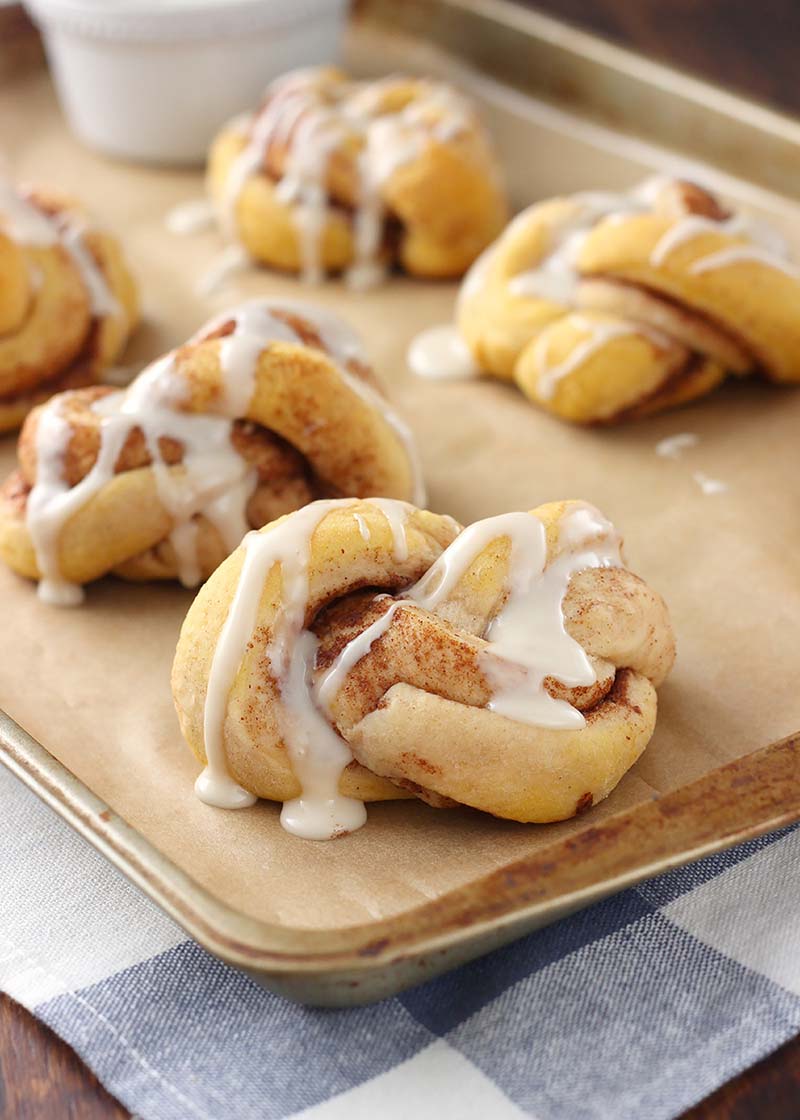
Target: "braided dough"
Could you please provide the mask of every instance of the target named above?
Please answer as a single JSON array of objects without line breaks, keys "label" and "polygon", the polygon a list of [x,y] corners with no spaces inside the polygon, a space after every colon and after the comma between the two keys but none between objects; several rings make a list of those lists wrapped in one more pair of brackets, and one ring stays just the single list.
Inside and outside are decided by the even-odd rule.
[{"label": "braided dough", "polygon": [[58,391],[95,383],[121,352],[138,318],[137,292],[115,237],[92,226],[76,201],[38,190],[22,190],[0,181],[0,432],[17,428],[31,409]]},{"label": "braided dough", "polygon": [[208,170],[209,188],[225,226],[253,259],[272,267],[300,273],[310,282],[319,281],[325,273],[346,270],[353,285],[363,288],[377,281],[386,265],[397,263],[412,275],[436,277],[460,276],[500,231],[507,219],[507,207],[489,142],[470,102],[446,85],[399,76],[369,83],[351,81],[336,69],[327,67],[293,72],[273,83],[256,115],[226,125],[211,147]]},{"label": "braided dough", "polygon": [[98,387],[61,394],[30,414],[19,439],[19,466],[0,492],[0,556],[21,575],[41,580],[40,593],[51,602],[79,601],[81,585],[111,572],[131,580],[179,579],[189,587],[206,578],[247,532],[320,496],[381,493],[397,498],[424,500],[411,434],[385,402],[364,359],[358,338],[332,314],[303,304],[253,301],[212,321],[186,344],[152,364],[123,392]]},{"label": "braided dough", "polygon": [[515,382],[534,403],[560,417],[577,423],[608,423],[643,416],[705,396],[729,374],[757,374],[778,383],[800,382],[800,273],[787,259],[785,247],[777,233],[740,214],[729,214],[714,196],[691,183],[651,181],[627,195],[583,193],[538,204],[521,213],[475,265],[462,285],[457,314],[458,329],[480,371]]},{"label": "braided dough", "polygon": [[296,835],[320,839],[351,831],[365,821],[362,801],[417,796],[435,806],[465,805],[526,823],[566,819],[606,797],[643,750],[655,730],[657,688],[673,665],[674,639],[662,599],[622,565],[618,534],[596,509],[581,502],[559,502],[525,513],[506,514],[463,529],[454,521],[398,501],[377,500],[317,502],[250,535],[210,578],[189,610],[179,640],[171,682],[183,735],[205,768],[195,787],[201,799],[226,808],[251,804],[257,796],[285,802],[281,822]]}]

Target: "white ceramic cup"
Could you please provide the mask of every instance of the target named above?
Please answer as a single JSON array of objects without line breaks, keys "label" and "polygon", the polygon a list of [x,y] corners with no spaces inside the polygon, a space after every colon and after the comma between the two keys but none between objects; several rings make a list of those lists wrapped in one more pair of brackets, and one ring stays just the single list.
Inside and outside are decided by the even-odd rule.
[{"label": "white ceramic cup", "polygon": [[136,160],[177,164],[196,164],[204,160],[210,140],[226,119],[256,106],[268,82],[291,68],[336,61],[348,0],[25,0],[41,30],[62,106],[71,128],[86,143],[110,155]]}]

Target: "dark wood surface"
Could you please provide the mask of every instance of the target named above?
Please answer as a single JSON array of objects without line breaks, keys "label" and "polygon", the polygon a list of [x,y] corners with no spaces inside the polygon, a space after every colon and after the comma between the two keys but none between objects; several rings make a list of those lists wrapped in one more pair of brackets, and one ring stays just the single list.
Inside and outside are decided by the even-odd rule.
[{"label": "dark wood surface", "polygon": [[800,84],[797,77],[800,36],[800,3],[796,0],[521,0],[527,7],[536,8],[647,55],[796,114],[800,114]]},{"label": "dark wood surface", "polygon": [[[797,74],[800,33],[800,0],[553,0],[538,0],[533,6],[712,80],[800,114],[800,84]],[[0,995],[0,1119],[13,1120],[122,1120],[130,1115],[107,1093],[69,1047],[7,997]],[[686,1113],[686,1120],[800,1120],[800,1036]]]},{"label": "dark wood surface", "polygon": [[130,1114],[108,1094],[68,1046],[7,996],[0,994],[0,1119],[5,1120],[126,1120]]}]

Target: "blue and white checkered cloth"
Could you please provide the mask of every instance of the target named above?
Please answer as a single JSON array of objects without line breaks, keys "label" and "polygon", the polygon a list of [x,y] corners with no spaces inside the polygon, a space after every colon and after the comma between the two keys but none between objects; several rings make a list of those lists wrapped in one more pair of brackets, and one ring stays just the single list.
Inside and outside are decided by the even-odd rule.
[{"label": "blue and white checkered cloth", "polygon": [[321,1011],[291,1005],[209,956],[0,766],[0,985],[71,1044],[114,1095],[142,1120],[264,1120],[298,1116],[306,1120],[438,1120],[445,1115],[464,1120],[660,1120],[673,1117],[800,1031],[800,829],[777,833],[630,890],[437,980],[375,1006],[345,1011]]}]

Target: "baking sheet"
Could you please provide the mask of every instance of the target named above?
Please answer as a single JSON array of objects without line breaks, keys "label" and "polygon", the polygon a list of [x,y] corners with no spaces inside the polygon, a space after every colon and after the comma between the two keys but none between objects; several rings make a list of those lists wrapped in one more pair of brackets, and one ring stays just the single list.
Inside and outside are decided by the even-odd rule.
[{"label": "baking sheet", "polygon": [[[696,406],[629,427],[597,432],[573,430],[534,410],[516,390],[491,382],[437,385],[414,380],[405,368],[404,349],[418,329],[450,318],[455,286],[397,279],[382,290],[355,296],[334,281],[314,293],[268,272],[250,272],[211,298],[199,298],[193,285],[223,246],[215,232],[183,238],[167,234],[162,221],[171,205],[200,194],[200,174],[156,171],[111,163],[82,149],[65,131],[46,77],[36,72],[7,83],[0,95],[0,129],[13,175],[73,190],[122,235],[141,284],[146,320],[125,360],[138,365],[183,339],[210,315],[253,294],[312,298],[343,313],[363,333],[376,368],[416,433],[430,490],[430,506],[466,521],[560,497],[582,497],[600,506],[625,532],[629,564],[664,595],[672,610],[680,650],[675,672],[661,692],[658,731],[644,756],[607,801],[580,820],[547,827],[516,826],[466,811],[440,812],[409,802],[371,807],[367,827],[338,843],[301,843],[280,830],[277,806],[265,804],[230,814],[200,804],[191,793],[197,766],[179,735],[168,690],[169,665],[189,594],[172,585],[139,587],[108,580],[90,589],[86,608],[63,612],[39,603],[31,586],[0,569],[3,620],[0,629],[0,705],[109,805],[217,898],[250,916],[285,925],[327,930],[394,915],[616,812],[686,783],[727,761],[800,728],[800,697],[794,681],[800,606],[795,554],[800,513],[800,480],[792,469],[800,411],[800,394],[753,384],[734,384]],[[519,206],[559,190],[626,186],[652,167],[676,167],[665,154],[584,124],[481,79],[468,84],[483,97]],[[368,58],[381,57],[384,70],[398,65],[432,71],[460,69],[433,50],[381,41],[362,31],[350,42],[359,70]],[[728,191],[768,214],[800,250],[800,214],[792,204],[750,186],[726,181]],[[675,463],[655,456],[655,442],[680,430],[698,433],[700,444]],[[728,484],[726,493],[705,497],[691,476],[698,469]],[[13,464],[13,439],[0,446],[0,471]]]}]

